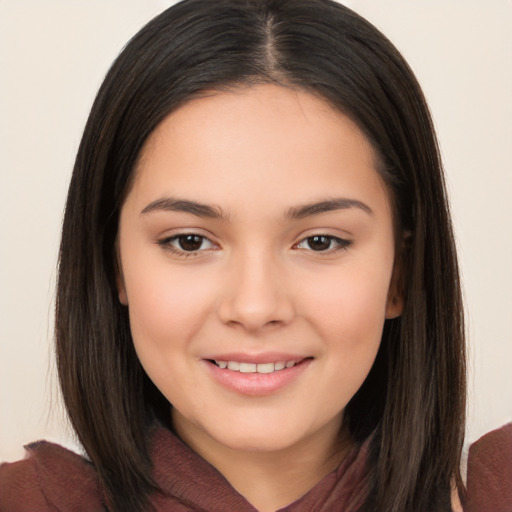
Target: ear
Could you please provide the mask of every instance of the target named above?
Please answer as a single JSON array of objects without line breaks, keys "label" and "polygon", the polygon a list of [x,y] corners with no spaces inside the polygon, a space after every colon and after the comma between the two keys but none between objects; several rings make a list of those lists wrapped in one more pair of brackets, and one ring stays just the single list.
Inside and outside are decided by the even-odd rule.
[{"label": "ear", "polygon": [[122,273],[118,267],[118,269],[116,273],[116,283],[118,292],[118,296],[119,300],[124,306],[128,306],[128,302],[124,280]]},{"label": "ear", "polygon": [[399,317],[402,313],[404,305],[405,283],[406,278],[404,270],[404,257],[409,245],[412,234],[409,232],[405,232],[402,238],[402,241],[396,255],[392,275],[388,292],[386,307],[386,319],[393,319]]},{"label": "ear", "polygon": [[121,304],[128,307],[128,301],[122,268],[120,259],[119,244],[117,238],[115,245],[114,264],[116,276],[116,285],[118,293],[118,297]]},{"label": "ear", "polygon": [[398,317],[402,314],[403,306],[403,295],[400,293],[392,293],[392,287],[390,287],[390,291],[388,293],[386,308],[386,319],[393,319]]}]

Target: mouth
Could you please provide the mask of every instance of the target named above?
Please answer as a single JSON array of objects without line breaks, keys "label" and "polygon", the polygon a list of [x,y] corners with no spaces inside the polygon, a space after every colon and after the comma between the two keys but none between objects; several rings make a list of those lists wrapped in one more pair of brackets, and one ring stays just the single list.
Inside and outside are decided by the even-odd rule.
[{"label": "mouth", "polygon": [[204,360],[212,378],[222,386],[230,391],[247,396],[265,396],[274,394],[298,381],[314,359],[313,357],[298,357],[291,359],[279,358],[273,361],[268,358],[264,361],[251,361],[244,356],[241,362],[238,357],[208,359]]}]

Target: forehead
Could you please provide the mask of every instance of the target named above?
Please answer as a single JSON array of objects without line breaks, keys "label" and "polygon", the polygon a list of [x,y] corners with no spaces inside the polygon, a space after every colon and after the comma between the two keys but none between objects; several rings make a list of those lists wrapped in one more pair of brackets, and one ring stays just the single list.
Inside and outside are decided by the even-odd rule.
[{"label": "forehead", "polygon": [[134,191],[173,196],[193,194],[196,200],[221,201],[228,195],[236,195],[254,199],[267,196],[270,190],[280,190],[280,197],[308,201],[316,197],[301,197],[308,194],[327,196],[330,190],[355,194],[382,192],[384,186],[376,168],[373,149],[357,125],[322,99],[304,91],[272,85],[260,85],[219,92],[214,91],[188,102],[168,116],[150,136],[141,153],[135,174]]},{"label": "forehead", "polygon": [[[220,145],[222,136],[226,144],[233,145],[237,140],[241,145],[249,138],[254,147],[259,145],[270,149],[281,145],[286,140],[287,146],[295,139],[295,152],[306,153],[315,144],[328,149],[333,140],[338,147],[344,146],[364,152],[366,158],[373,158],[373,150],[367,139],[352,120],[334,108],[324,99],[302,90],[269,84],[263,84],[254,86],[242,86],[223,91],[214,90],[204,92],[198,97],[193,98],[167,116],[163,122],[153,131],[141,152],[141,161],[163,144],[169,144],[170,137],[179,137],[186,132],[195,134],[194,139],[188,141],[187,147],[196,144],[208,149],[210,141],[214,141],[217,148],[222,149]],[[303,145],[305,135],[312,144]]]}]

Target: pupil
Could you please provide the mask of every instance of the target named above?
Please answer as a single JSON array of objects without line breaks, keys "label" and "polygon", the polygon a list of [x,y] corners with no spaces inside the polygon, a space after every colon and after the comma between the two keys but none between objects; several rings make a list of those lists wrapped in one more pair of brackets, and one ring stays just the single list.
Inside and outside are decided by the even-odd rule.
[{"label": "pupil", "polygon": [[202,242],[202,237],[197,235],[184,235],[179,237],[179,244],[180,248],[186,251],[194,251],[198,250],[201,246]]},{"label": "pupil", "polygon": [[312,250],[317,251],[321,251],[329,249],[330,245],[330,240],[328,237],[324,236],[314,236],[308,238],[308,244]]}]

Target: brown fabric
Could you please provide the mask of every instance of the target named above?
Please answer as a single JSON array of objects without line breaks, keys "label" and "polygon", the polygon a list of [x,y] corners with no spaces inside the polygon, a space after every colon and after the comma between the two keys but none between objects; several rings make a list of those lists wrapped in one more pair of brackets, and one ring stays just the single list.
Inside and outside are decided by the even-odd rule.
[{"label": "brown fabric", "polygon": [[95,470],[91,464],[78,455],[58,445],[45,442],[37,442],[25,447],[27,452],[27,458],[11,464],[0,464],[0,512],[98,512],[104,510],[98,491],[99,485]]},{"label": "brown fabric", "polygon": [[464,512],[512,512],[512,423],[485,435],[470,447],[468,459],[468,476],[466,504],[464,508]]},{"label": "brown fabric", "polygon": [[[18,462],[0,465],[0,512],[99,512],[105,510],[97,476],[91,464],[80,456],[52,443],[39,442],[27,446],[27,458]],[[166,429],[158,427],[153,434],[151,451],[154,463],[154,476],[163,493],[153,495],[151,501],[157,512],[223,512],[234,510],[238,512],[257,512],[255,508],[233,489],[220,473]],[[512,423],[500,429],[489,433],[472,446],[469,452],[467,498],[464,512],[512,512]],[[367,444],[360,449],[352,451],[336,471],[328,475],[304,496],[295,502],[281,509],[280,512],[354,512],[359,510],[366,497],[367,466]]]},{"label": "brown fabric", "polygon": [[[205,510],[215,512],[224,512],[229,509],[239,512],[256,512],[256,509],[234,490],[219,472],[179,440],[164,429],[159,429],[156,433],[154,440],[153,460],[155,465],[155,479],[164,491],[165,495],[153,500],[158,511],[176,510]],[[365,499],[366,463],[366,445],[360,450],[353,450],[336,471],[328,475],[303,497],[292,504],[279,510],[281,512],[333,512],[343,510],[347,512],[357,511]],[[166,508],[170,496],[185,504],[192,505],[197,508]],[[169,456],[172,452],[173,465],[169,465]]]},{"label": "brown fabric", "polygon": [[[91,464],[81,457],[55,444],[40,441],[27,447],[27,458],[21,461],[0,466],[0,512],[93,512],[105,510],[97,476]],[[219,472],[166,429],[158,427],[153,434],[151,452],[154,463],[154,478],[163,491],[152,496],[151,502],[157,512],[190,512],[194,511],[223,512],[229,511],[246,512],[258,512],[225,479]],[[353,450],[336,471],[329,474],[302,498],[284,508],[279,512],[337,512],[341,511],[356,512],[364,501],[366,493],[366,446],[359,450]]]}]

